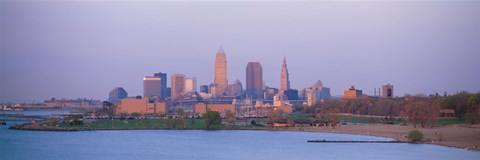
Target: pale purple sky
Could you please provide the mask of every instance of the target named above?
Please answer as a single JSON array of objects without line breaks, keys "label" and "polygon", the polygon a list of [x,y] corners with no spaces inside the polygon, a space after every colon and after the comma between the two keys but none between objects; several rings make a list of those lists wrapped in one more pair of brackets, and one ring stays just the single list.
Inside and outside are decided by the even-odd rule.
[{"label": "pale purple sky", "polygon": [[229,83],[238,78],[245,87],[245,68],[249,61],[261,61],[267,86],[278,87],[283,55],[287,58],[291,87],[299,89],[313,85],[316,80],[321,80],[325,86],[330,87],[333,95],[340,95],[353,84],[368,94],[373,94],[373,88],[388,83],[395,85],[395,95],[423,93],[430,94],[435,90],[443,95],[443,90],[451,93],[463,90],[471,92],[480,92],[480,1],[402,2],[255,2],[67,2],[56,1],[30,2],[18,2],[1,0],[0,5],[1,15],[0,102],[39,102],[52,97],[69,99],[83,97],[105,100],[110,90],[118,86],[124,87],[131,96],[142,94],[142,77],[158,72],[175,73],[183,73],[190,77],[197,77],[198,85],[211,83],[213,78],[215,53],[222,44],[227,54]]}]

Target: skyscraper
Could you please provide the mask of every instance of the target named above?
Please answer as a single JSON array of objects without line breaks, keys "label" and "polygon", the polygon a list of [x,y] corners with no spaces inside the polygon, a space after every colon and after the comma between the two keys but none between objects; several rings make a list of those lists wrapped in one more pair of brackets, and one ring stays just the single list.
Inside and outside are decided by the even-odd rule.
[{"label": "skyscraper", "polygon": [[173,74],[171,77],[171,96],[174,100],[179,98],[181,93],[184,93],[185,91],[185,75],[183,74]]},{"label": "skyscraper", "polygon": [[279,93],[283,93],[283,91],[291,89],[290,88],[289,74],[288,72],[285,56],[284,58],[281,72],[280,79],[280,85],[281,83],[280,90],[281,92]]},{"label": "skyscraper", "polygon": [[195,77],[193,78],[186,78],[185,81],[185,92],[196,92],[197,90],[197,81]]},{"label": "skyscraper", "polygon": [[263,86],[263,70],[261,65],[260,62],[249,62],[246,68],[246,89],[247,95],[253,99],[257,99],[262,98],[263,93],[262,95],[263,90],[262,86]]},{"label": "skyscraper", "polygon": [[216,54],[215,65],[215,72],[214,83],[219,85],[219,89],[222,93],[225,92],[226,86],[228,85],[227,74],[227,66],[226,55],[222,47],[221,46]]},{"label": "skyscraper", "polygon": [[166,98],[167,96],[166,97],[167,93],[167,75],[166,73],[158,72],[159,73],[154,73],[154,77],[158,77],[161,78],[161,88],[160,86],[161,90],[160,92],[161,94],[161,98]]},{"label": "skyscraper", "polygon": [[144,93],[143,96],[146,97],[150,97],[161,98],[161,78],[159,77],[155,77],[147,76],[143,78],[143,89]]}]

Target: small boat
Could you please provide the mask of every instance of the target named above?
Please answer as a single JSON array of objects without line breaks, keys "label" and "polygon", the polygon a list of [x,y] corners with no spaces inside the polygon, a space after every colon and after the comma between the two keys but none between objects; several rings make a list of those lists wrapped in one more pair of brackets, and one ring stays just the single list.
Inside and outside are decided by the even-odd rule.
[{"label": "small boat", "polygon": [[6,121],[0,121],[1,126],[2,125],[6,125]]}]

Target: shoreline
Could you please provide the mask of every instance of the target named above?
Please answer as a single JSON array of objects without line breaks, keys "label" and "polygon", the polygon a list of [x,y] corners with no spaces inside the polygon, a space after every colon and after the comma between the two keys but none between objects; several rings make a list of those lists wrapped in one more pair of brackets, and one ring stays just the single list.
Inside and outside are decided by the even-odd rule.
[{"label": "shoreline", "polygon": [[[281,131],[310,132],[315,132],[339,134],[359,135],[368,136],[380,137],[393,139],[397,141],[410,143],[405,137],[408,131],[412,130],[414,128],[410,126],[391,125],[373,124],[344,125],[335,128],[329,127],[291,127],[287,128],[279,127],[240,128],[225,128],[211,129],[209,130],[201,128],[177,128],[173,129],[165,128],[113,128],[91,129],[80,129],[63,127],[43,126],[38,123],[29,123],[9,127],[9,129],[35,131],[54,131],[61,132],[84,131],[105,131],[128,130],[203,130],[207,131],[232,130]],[[480,125],[452,125],[433,128],[416,128],[424,133],[424,139],[417,144],[430,144],[469,150],[480,151]],[[474,148],[476,144],[478,148]]]}]

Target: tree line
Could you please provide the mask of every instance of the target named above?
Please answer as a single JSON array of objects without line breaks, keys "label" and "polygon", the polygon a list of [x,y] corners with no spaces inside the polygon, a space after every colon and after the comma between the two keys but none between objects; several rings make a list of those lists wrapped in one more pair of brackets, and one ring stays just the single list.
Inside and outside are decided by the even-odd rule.
[{"label": "tree line", "polygon": [[415,128],[417,127],[417,123],[423,128],[428,126],[433,127],[434,123],[439,119],[441,110],[446,109],[454,110],[456,118],[465,118],[470,124],[478,123],[480,112],[480,93],[474,94],[465,92],[461,92],[453,95],[444,97],[438,96],[424,96],[420,95],[414,96],[408,96],[397,98],[381,98],[364,96],[354,99],[336,99],[320,102],[310,107],[299,105],[294,106],[294,111],[307,114],[312,114],[316,117],[322,117],[327,116],[335,122],[337,113],[346,113],[360,115],[382,116],[389,117],[404,117],[411,123],[413,123]]}]

